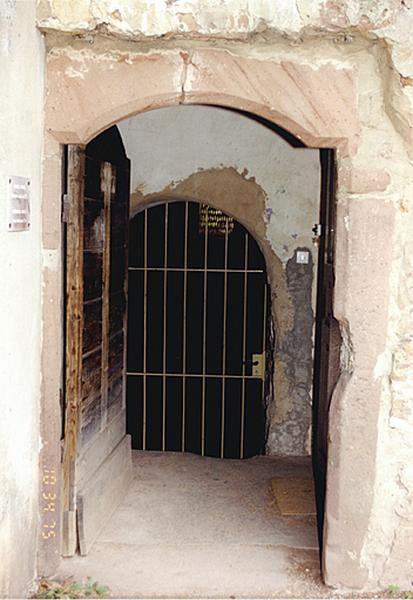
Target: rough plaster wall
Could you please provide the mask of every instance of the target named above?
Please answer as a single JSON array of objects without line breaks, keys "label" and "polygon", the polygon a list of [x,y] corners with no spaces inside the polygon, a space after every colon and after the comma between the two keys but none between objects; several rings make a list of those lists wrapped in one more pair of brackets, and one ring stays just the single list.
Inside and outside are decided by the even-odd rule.
[{"label": "rough plaster wall", "polygon": [[[131,60],[133,53],[148,52],[148,39],[160,51],[177,47],[190,51],[197,44],[221,46],[233,55],[250,56],[260,60],[306,64],[317,70],[328,63],[335,69],[355,68],[358,90],[357,118],[362,126],[361,137],[349,156],[339,151],[338,194],[339,227],[338,238],[342,240],[337,252],[335,311],[343,334],[342,359],[343,373],[332,402],[328,501],[326,534],[330,545],[326,549],[324,574],[331,585],[364,588],[395,584],[409,588],[413,566],[411,548],[413,524],[413,417],[411,404],[413,375],[413,297],[412,290],[413,214],[413,142],[412,135],[413,115],[412,0],[342,0],[250,1],[187,0],[132,3],[125,0],[95,2],[80,0],[69,4],[61,0],[40,0],[38,17],[40,26],[49,32],[50,46],[53,42],[53,32],[84,33],[83,46],[74,59],[74,76],[80,78],[94,44],[99,38],[106,61],[112,51],[114,60]],[[358,306],[351,293],[354,284],[367,298],[370,283],[377,290],[367,307]],[[369,314],[382,314],[382,322],[387,321],[387,332],[383,342],[379,324]],[[359,347],[380,348],[385,348],[378,357],[372,352],[367,356],[360,353]],[[357,373],[369,373],[373,361],[374,381],[359,379]],[[182,89],[191,89],[191,81],[185,78],[186,62],[182,68]],[[367,398],[358,396],[358,388],[370,389]],[[292,80],[299,93],[300,82]]]},{"label": "rough plaster wall", "polygon": [[[318,151],[292,147],[279,136],[261,124],[231,111],[205,106],[180,106],[151,111],[121,122],[119,126],[132,167],[131,181],[132,197],[131,216],[141,204],[163,195],[199,199],[226,208],[245,223],[256,236],[266,255],[267,263],[281,262],[283,266],[274,276],[273,294],[276,336],[274,398],[268,408],[268,454],[306,454],[311,410],[313,324],[317,251],[312,242],[312,227],[318,220],[320,169]],[[308,248],[314,255],[307,266],[296,266],[295,249]],[[277,311],[276,298],[282,289],[286,290],[286,311]],[[256,204],[257,209],[251,223],[247,219]],[[261,191],[261,201],[257,201],[254,186]],[[228,202],[232,194],[235,202]]]},{"label": "rough plaster wall", "polygon": [[118,123],[125,146],[126,151],[131,160],[131,190],[146,195],[162,192],[172,184],[175,186],[198,171],[233,167],[247,179],[253,178],[266,194],[266,208],[261,217],[267,228],[266,235],[277,255],[285,264],[298,245],[312,245],[312,228],[318,217],[319,187],[320,172],[318,151],[304,148],[293,148],[273,131],[249,118],[224,109],[204,106],[181,106],[150,111]]},{"label": "rough plaster wall", "polygon": [[[2,91],[0,99],[0,269],[2,276],[0,300],[0,379],[1,399],[0,446],[0,597],[22,597],[35,576],[35,560],[38,514],[39,395],[40,385],[40,218],[41,193],[40,182],[42,130],[43,80],[43,61],[44,51],[41,36],[35,28],[35,3],[30,1],[0,1],[0,66]],[[31,227],[29,232],[8,233],[6,211],[6,184],[8,175],[22,175],[31,179]]]},{"label": "rough plaster wall", "polygon": [[413,100],[412,19],[411,0],[279,0],[275,2],[268,0],[160,0],[155,3],[147,0],[137,3],[126,0],[76,0],[69,3],[64,0],[38,0],[38,24],[44,30],[86,34],[93,32],[99,32],[125,39],[138,40],[163,37],[238,40],[254,39],[258,42],[287,37],[300,45],[304,39],[329,35],[336,44],[351,43],[359,36],[373,41],[377,40],[382,43],[403,89],[392,88],[388,81],[384,82],[386,102],[395,127],[406,135],[412,119],[406,99]]}]

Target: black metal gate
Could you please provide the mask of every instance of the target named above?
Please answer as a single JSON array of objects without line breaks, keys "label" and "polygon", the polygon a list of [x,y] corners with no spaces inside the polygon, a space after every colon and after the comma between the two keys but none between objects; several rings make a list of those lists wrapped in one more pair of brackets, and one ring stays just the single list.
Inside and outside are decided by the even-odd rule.
[{"label": "black metal gate", "polygon": [[128,428],[134,449],[187,451],[209,456],[225,458],[242,458],[262,454],[265,442],[265,417],[264,394],[267,309],[267,284],[264,258],[256,242],[241,224],[212,207],[191,202],[175,202],[158,205],[140,212],[131,220],[129,246],[129,287],[127,409]]}]

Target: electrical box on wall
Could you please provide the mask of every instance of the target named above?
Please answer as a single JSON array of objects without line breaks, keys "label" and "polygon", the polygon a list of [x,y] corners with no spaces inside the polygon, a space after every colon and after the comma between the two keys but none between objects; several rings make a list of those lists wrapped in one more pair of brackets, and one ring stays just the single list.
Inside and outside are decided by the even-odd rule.
[{"label": "electrical box on wall", "polygon": [[30,229],[30,180],[27,178],[19,176],[9,176],[7,184],[7,228],[9,232],[24,231]]},{"label": "electrical box on wall", "polygon": [[307,251],[302,251],[298,250],[296,253],[296,263],[299,264],[309,264],[309,252]]}]

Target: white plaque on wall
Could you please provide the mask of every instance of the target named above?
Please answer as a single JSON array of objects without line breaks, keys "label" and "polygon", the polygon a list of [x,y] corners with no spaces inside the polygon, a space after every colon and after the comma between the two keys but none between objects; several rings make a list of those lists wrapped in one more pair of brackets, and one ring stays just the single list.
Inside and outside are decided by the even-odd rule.
[{"label": "white plaque on wall", "polygon": [[24,177],[18,176],[8,176],[7,203],[7,228],[9,232],[29,230],[30,226],[30,180]]}]

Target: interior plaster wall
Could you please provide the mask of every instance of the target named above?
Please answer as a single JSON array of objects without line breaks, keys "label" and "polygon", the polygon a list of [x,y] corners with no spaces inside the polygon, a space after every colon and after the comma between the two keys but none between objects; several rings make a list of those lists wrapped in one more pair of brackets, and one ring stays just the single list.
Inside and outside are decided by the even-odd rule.
[{"label": "interior plaster wall", "polygon": [[[268,430],[267,453],[301,455],[309,451],[308,445],[311,416],[312,363],[317,249],[313,242],[312,228],[319,218],[320,173],[319,154],[317,150],[294,148],[270,129],[244,116],[227,110],[204,106],[180,106],[146,112],[119,123],[127,154],[131,160],[131,217],[142,206],[167,198],[182,198],[208,202],[228,212],[245,224],[257,238],[267,259],[269,276],[271,281],[275,337],[275,352],[270,361],[275,368],[271,397],[268,406]],[[308,249],[310,256],[308,265],[296,265],[296,248]]]},{"label": "interior plaster wall", "polygon": [[[0,300],[0,377],[1,401],[0,446],[0,597],[23,597],[32,581],[35,573],[38,521],[38,462],[39,444],[41,317],[41,233],[40,222],[41,200],[41,160],[43,129],[43,81],[44,49],[42,37],[35,27],[35,3],[28,1],[1,1],[0,6],[0,67],[1,77],[0,118],[0,270],[2,277]],[[31,184],[31,225],[29,231],[9,233],[6,198],[8,177],[14,175],[29,177]]]},{"label": "interior plaster wall", "polygon": [[[177,2],[143,2],[133,9],[128,1],[90,3],[86,0],[69,3],[41,0],[39,7],[39,24],[48,34],[48,96],[47,100],[48,158],[44,167],[48,183],[44,238],[44,248],[59,248],[58,210],[53,206],[52,183],[57,181],[60,162],[59,143],[85,142],[111,124],[140,111],[171,104],[209,102],[254,111],[292,131],[311,146],[337,147],[337,191],[338,207],[334,309],[343,337],[341,361],[343,370],[331,403],[325,544],[323,558],[326,583],[339,587],[373,588],[396,584],[408,589],[411,584],[413,513],[413,414],[411,404],[413,374],[412,271],[413,230],[412,99],[413,95],[412,20],[411,2],[350,0],[310,2],[303,0],[272,3],[259,0],[219,4],[212,0]],[[53,357],[53,344],[47,351],[49,372]],[[48,293],[60,297],[51,285]]]}]

